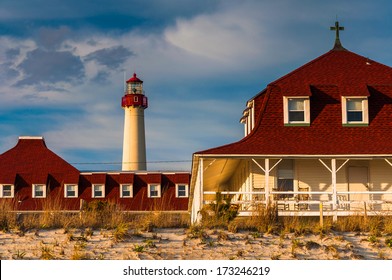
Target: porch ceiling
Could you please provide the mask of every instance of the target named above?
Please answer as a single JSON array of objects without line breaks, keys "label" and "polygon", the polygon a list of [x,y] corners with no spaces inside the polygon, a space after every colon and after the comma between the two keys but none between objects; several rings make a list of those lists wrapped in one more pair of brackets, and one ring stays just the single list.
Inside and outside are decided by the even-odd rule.
[{"label": "porch ceiling", "polygon": [[234,172],[241,160],[239,159],[209,159],[205,159],[203,164],[204,166],[204,191],[210,191],[215,190],[213,191],[223,190],[224,185],[229,181]]}]

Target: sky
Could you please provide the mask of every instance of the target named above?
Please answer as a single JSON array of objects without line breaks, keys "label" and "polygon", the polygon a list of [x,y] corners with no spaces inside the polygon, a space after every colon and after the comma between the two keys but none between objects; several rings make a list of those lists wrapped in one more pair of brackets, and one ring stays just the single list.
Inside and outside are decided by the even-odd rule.
[{"label": "sky", "polygon": [[338,0],[323,1],[313,0],[150,0],[16,0],[0,0],[0,154],[15,146],[19,136],[43,136],[49,148],[80,170],[121,170],[124,112],[120,105],[124,91],[124,72],[127,79],[135,72],[144,82],[144,90],[149,99],[149,106],[145,112],[145,121],[148,170],[190,171],[192,153],[240,140],[245,131],[239,121],[247,101],[264,89],[271,82],[332,49],[336,34],[329,29],[337,19],[345,29],[340,36],[343,46],[349,50],[392,67],[392,1]]}]

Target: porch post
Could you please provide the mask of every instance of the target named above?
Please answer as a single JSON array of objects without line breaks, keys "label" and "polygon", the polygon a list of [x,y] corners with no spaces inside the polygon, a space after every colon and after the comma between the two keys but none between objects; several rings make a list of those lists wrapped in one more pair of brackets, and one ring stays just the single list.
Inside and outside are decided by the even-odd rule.
[{"label": "porch post", "polygon": [[192,205],[191,216],[191,223],[193,224],[197,223],[201,221],[201,216],[200,211],[202,207],[203,203],[203,192],[202,194],[203,186],[203,158],[199,158],[199,165],[196,176],[196,180],[193,195]]},{"label": "porch post", "polygon": [[[204,200],[204,185],[203,187],[204,179],[204,168],[203,166],[204,160],[202,157],[200,160],[200,183],[199,187],[200,191],[200,198],[199,211],[203,208]],[[200,221],[201,217],[201,214],[199,214],[199,216],[198,220]]]},{"label": "porch post", "polygon": [[267,207],[270,201],[270,197],[269,180],[269,172],[270,174],[269,160],[267,157],[265,160],[265,202]]},{"label": "porch post", "polygon": [[332,182],[332,208],[334,212],[333,219],[334,222],[338,221],[337,220],[337,215],[336,211],[337,207],[337,185],[336,172],[337,174],[336,165],[336,159],[331,159],[331,164]]}]

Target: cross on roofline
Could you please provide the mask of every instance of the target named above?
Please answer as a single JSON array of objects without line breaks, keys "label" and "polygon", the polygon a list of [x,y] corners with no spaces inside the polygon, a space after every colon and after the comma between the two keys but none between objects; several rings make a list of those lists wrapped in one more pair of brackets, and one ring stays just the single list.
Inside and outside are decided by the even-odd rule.
[{"label": "cross on roofline", "polygon": [[340,41],[339,35],[339,31],[342,30],[343,32],[344,28],[345,27],[339,26],[338,20],[337,22],[336,20],[335,25],[336,26],[330,27],[330,30],[332,30],[336,32],[336,35],[334,47],[333,49],[336,50],[344,50],[344,49]]}]

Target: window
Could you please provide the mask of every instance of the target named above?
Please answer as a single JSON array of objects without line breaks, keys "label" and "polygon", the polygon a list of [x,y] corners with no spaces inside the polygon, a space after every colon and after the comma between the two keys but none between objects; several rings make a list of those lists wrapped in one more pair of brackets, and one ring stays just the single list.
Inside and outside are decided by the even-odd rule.
[{"label": "window", "polygon": [[149,184],[148,187],[148,197],[152,198],[161,197],[161,186],[158,184]]},{"label": "window", "polygon": [[[277,189],[279,191],[294,191],[294,161],[292,160],[283,160],[278,164]],[[293,197],[293,194],[279,194],[277,199],[283,199]]]},{"label": "window", "polygon": [[363,100],[353,99],[348,99],[346,105],[347,103],[347,121],[350,122],[362,122],[363,120],[362,101]]},{"label": "window", "polygon": [[92,189],[92,197],[94,198],[98,198],[105,197],[104,186],[104,184],[93,184]]},{"label": "window", "polygon": [[78,196],[78,185],[74,184],[65,184],[65,188],[64,197],[71,198],[79,197]]},{"label": "window", "polygon": [[180,198],[184,197],[184,198],[188,197],[188,185],[186,184],[176,184],[176,197]]},{"label": "window", "polygon": [[304,101],[304,99],[303,99],[292,98],[288,99],[289,119],[289,122],[304,122],[305,120]]},{"label": "window", "polygon": [[240,121],[240,122],[244,124],[244,128],[245,136],[247,136],[253,129],[255,124],[254,115],[254,101],[250,101],[247,103],[247,107],[243,112],[243,116]]},{"label": "window", "polygon": [[134,96],[134,102],[138,102],[139,100],[138,101],[138,96]]},{"label": "window", "polygon": [[309,98],[307,97],[284,97],[284,123],[287,125],[309,125],[310,121],[309,104]]},{"label": "window", "polygon": [[129,197],[133,197],[133,186],[130,184],[121,184],[120,187],[120,197],[125,198]]},{"label": "window", "polygon": [[352,125],[359,125],[363,124],[367,125],[368,123],[368,102],[367,97],[357,97],[351,98],[342,97],[342,122],[343,124]]},{"label": "window", "polygon": [[32,197],[35,198],[45,198],[46,196],[46,185],[42,184],[33,184],[32,193]]},{"label": "window", "polygon": [[0,197],[5,198],[13,198],[14,196],[14,185],[10,184],[4,184],[0,185]]}]

